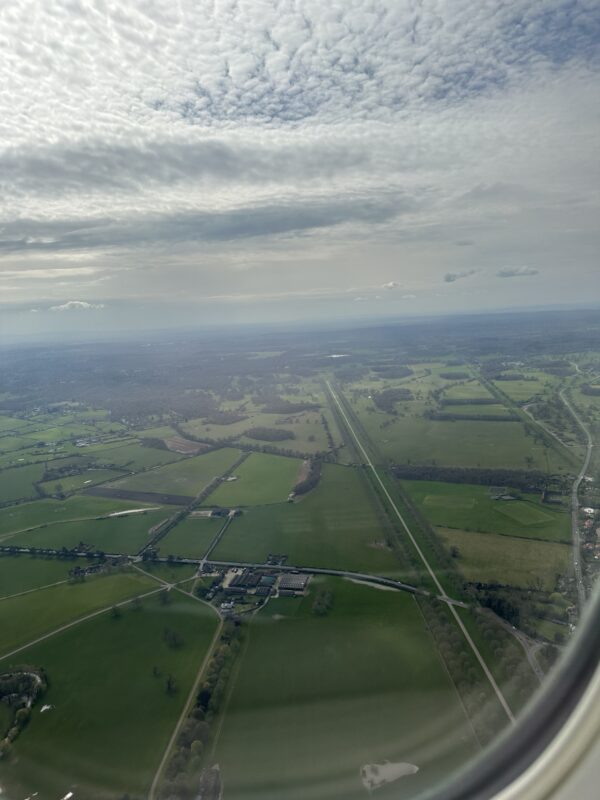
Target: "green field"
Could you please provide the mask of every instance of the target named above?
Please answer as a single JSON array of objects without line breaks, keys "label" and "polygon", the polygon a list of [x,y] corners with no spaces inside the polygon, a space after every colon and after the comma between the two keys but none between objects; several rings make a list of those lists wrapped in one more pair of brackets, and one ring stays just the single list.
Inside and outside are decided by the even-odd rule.
[{"label": "green field", "polygon": [[[532,437],[526,436],[524,426],[519,422],[472,421],[466,420],[444,421],[423,418],[417,411],[403,416],[394,417],[382,412],[368,411],[369,401],[359,398],[353,406],[369,436],[377,446],[382,456],[393,463],[434,464],[441,466],[479,467],[486,468],[504,467],[522,469],[531,468],[554,472],[568,472],[569,468],[554,450],[534,441]],[[530,468],[527,458],[532,459]]]},{"label": "green field", "polygon": [[5,416],[0,416],[0,434],[5,434],[9,432],[16,432],[21,431],[26,428],[31,427],[28,421],[17,418]]},{"label": "green field", "polygon": [[494,404],[476,405],[465,403],[462,404],[459,403],[455,404],[441,406],[441,412],[446,414],[467,415],[475,417],[479,417],[489,415],[495,416],[503,420],[512,418],[510,412],[507,407],[501,404]]},{"label": "green field", "polygon": [[137,442],[130,441],[110,446],[105,445],[89,447],[85,449],[86,454],[93,454],[98,464],[120,467],[132,471],[137,471],[179,461],[182,456],[169,450],[143,446]]},{"label": "green field", "polygon": [[19,556],[9,556],[1,555],[0,560],[0,598],[48,585],[68,578],[68,571],[77,563],[84,563],[23,555]]},{"label": "green field", "polygon": [[191,458],[185,458],[175,463],[122,479],[111,483],[111,487],[135,491],[168,493],[191,496],[196,496],[212,480],[227,470],[240,457],[240,451],[230,448],[224,448]]},{"label": "green field", "polygon": [[366,480],[356,468],[325,464],[319,486],[297,502],[252,508],[234,519],[212,555],[216,560],[265,561],[269,553],[288,554],[288,564],[326,566],[369,571],[378,574],[398,574],[403,566],[384,544],[391,530],[375,509]]},{"label": "green field", "polygon": [[495,500],[489,487],[474,485],[424,481],[402,481],[402,485],[432,524],[445,527],[496,533],[512,536],[571,542],[571,530],[570,513],[542,503],[538,494],[529,494],[508,490],[523,499],[509,501]]},{"label": "green field", "polygon": [[79,496],[75,495],[64,500],[43,499],[38,501],[11,506],[0,510],[0,541],[5,538],[6,534],[50,523],[78,519],[88,519],[116,512],[135,508],[144,507],[144,503],[89,496]]},{"label": "green field", "polygon": [[161,555],[177,555],[190,558],[203,558],[211,542],[225,523],[225,518],[192,518],[188,517],[169,532],[166,537],[160,540],[158,544]]},{"label": "green field", "polygon": [[64,493],[70,493],[86,487],[117,479],[123,473],[117,473],[113,470],[97,469],[88,469],[79,474],[63,477],[53,480],[40,483],[40,488],[48,495],[54,495],[61,491]]},{"label": "green field", "polygon": [[485,399],[490,399],[492,396],[488,389],[477,380],[470,381],[450,386],[444,392],[442,397],[446,400],[455,400],[459,402],[462,400]]},{"label": "green field", "polygon": [[21,499],[28,499],[35,498],[37,494],[34,483],[40,481],[44,473],[44,466],[41,464],[32,464],[32,465],[8,469],[0,471],[0,503],[6,503]]},{"label": "green field", "polygon": [[[2,786],[8,788],[11,797],[25,797],[36,791],[41,798],[62,798],[73,788],[79,800],[118,800],[129,793],[136,797],[145,796],[198,670],[206,653],[216,627],[216,615],[204,605],[175,591],[168,605],[162,606],[154,597],[144,600],[141,609],[126,606],[117,620],[106,614],[60,634],[26,651],[22,658],[43,666],[49,677],[49,688],[43,702],[54,707],[43,715],[37,707],[27,728],[16,743],[13,758],[2,766]],[[169,648],[162,637],[167,626],[179,634],[184,643],[176,649]],[[166,694],[165,683],[168,673],[174,677],[177,689],[173,695]],[[159,676],[152,674],[156,666]]]},{"label": "green field", "polygon": [[234,473],[237,480],[223,483],[206,499],[205,504],[227,507],[260,505],[285,501],[295,485],[302,461],[294,458],[256,453],[252,453]]},{"label": "green field", "polygon": [[25,532],[18,533],[4,540],[3,545],[59,549],[64,547],[68,549],[77,548],[80,544],[109,553],[137,553],[148,540],[148,533],[151,528],[167,518],[173,513],[173,507],[167,510],[163,507],[158,510],[118,517],[74,521],[57,523]]},{"label": "green field", "polygon": [[467,580],[477,582],[505,584],[521,588],[541,588],[547,591],[554,591],[558,576],[570,575],[571,569],[571,546],[564,544],[511,538],[491,533],[470,532],[440,527],[438,533],[449,548],[453,546],[458,548],[459,556],[454,561]]},{"label": "green field", "polygon": [[[284,598],[270,602],[250,624],[249,640],[227,710],[214,758],[220,765],[228,799],[233,800],[314,800],[329,796],[353,800],[368,796],[358,776],[361,766],[386,760],[408,762],[419,767],[419,773],[377,793],[378,798],[409,798],[476,753],[476,747],[453,686],[441,664],[414,599],[406,594],[379,590],[340,579],[313,581],[311,595],[300,600]],[[312,615],[313,591],[323,585],[333,593],[333,609],[326,618]]]},{"label": "green field", "polygon": [[40,590],[20,597],[5,599],[0,602],[0,628],[2,635],[0,642],[0,657],[18,647],[33,641],[38,637],[88,613],[103,608],[130,597],[158,588],[158,584],[153,580],[137,572],[125,572],[99,576],[90,577],[83,583],[67,584]]}]

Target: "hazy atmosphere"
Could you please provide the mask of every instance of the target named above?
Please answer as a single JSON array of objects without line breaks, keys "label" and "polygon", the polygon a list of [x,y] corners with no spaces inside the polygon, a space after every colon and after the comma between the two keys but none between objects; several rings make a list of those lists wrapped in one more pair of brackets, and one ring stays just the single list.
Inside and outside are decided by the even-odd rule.
[{"label": "hazy atmosphere", "polygon": [[16,0],[0,9],[0,296],[4,334],[130,326],[375,317],[598,302],[598,203],[599,6],[596,0],[494,3],[464,0],[454,2],[234,0],[116,2]]}]

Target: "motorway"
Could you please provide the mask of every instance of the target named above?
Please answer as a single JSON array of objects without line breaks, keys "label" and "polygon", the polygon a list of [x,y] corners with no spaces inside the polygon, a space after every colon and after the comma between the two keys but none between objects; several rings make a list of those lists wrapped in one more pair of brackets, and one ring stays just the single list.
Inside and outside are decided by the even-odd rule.
[{"label": "motorway", "polygon": [[578,415],[569,401],[564,394],[564,390],[560,390],[559,395],[562,401],[586,437],[587,441],[586,455],[580,471],[573,483],[571,497],[571,518],[573,553],[574,569],[577,586],[580,614],[583,609],[586,601],[586,595],[581,566],[581,544],[579,530],[579,489],[588,469],[592,454],[593,440],[588,428]]},{"label": "motorway", "polygon": [[464,637],[480,665],[493,690],[510,722],[515,723],[515,718],[501,690],[493,676],[484,659],[455,608],[456,602],[451,600],[447,595],[442,585],[408,526],[364,447],[358,437],[339,399],[330,382],[326,381],[327,388],[358,449],[364,458],[367,465],[372,472],[401,525],[408,536],[438,591],[441,598],[447,602],[448,607]]}]

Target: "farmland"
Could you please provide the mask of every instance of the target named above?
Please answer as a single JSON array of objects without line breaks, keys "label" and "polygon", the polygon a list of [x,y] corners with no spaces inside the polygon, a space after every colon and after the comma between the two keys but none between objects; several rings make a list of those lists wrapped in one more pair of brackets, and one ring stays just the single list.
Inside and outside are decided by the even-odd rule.
[{"label": "farmland", "polygon": [[62,561],[50,558],[34,557],[25,555],[17,557],[0,556],[0,598],[27,591],[67,579],[69,569],[73,568],[73,562]]},{"label": "farmland", "polygon": [[[403,481],[402,485],[432,523],[441,526],[530,538],[546,539],[552,541],[571,542],[570,517],[566,510],[542,503],[538,495],[523,493],[507,488],[494,490],[490,487],[425,481]],[[493,499],[504,492],[517,499],[509,500]]]},{"label": "farmland", "polygon": [[170,531],[166,537],[160,541],[160,552],[166,554],[173,554],[190,558],[203,558],[211,542],[225,522],[223,518],[187,518]]},{"label": "farmland", "polygon": [[[126,792],[141,796],[146,793],[159,760],[213,635],[217,616],[205,606],[175,592],[169,605],[162,605],[154,598],[146,598],[140,608],[125,606],[117,619],[105,614],[64,632],[41,644],[30,648],[20,657],[45,666],[51,682],[44,701],[53,708],[43,715],[36,711],[19,746],[19,760],[3,768],[3,786],[9,786],[20,797],[33,790],[43,797],[62,797],[74,786],[81,798],[119,798]],[[163,636],[166,625],[175,631],[182,642],[176,648],[169,647]],[[165,679],[171,675],[175,686],[172,693],[165,692]]]},{"label": "farmland", "polygon": [[240,455],[240,451],[229,448],[223,448],[209,453],[190,458],[113,482],[109,485],[114,488],[134,491],[172,493],[174,494],[195,496],[208,484],[234,464]]},{"label": "farmland", "polygon": [[211,494],[206,502],[211,505],[220,505],[226,507],[261,505],[286,501],[293,488],[302,462],[296,459],[279,456],[254,453],[236,470],[233,476],[234,480],[222,483],[215,492]]},{"label": "farmland", "polygon": [[519,539],[512,539],[508,543],[506,537],[501,535],[445,528],[438,528],[440,535],[449,548],[453,546],[459,550],[456,560],[458,567],[467,580],[496,584],[504,584],[522,588],[539,587],[550,592],[554,591],[557,581],[557,576],[564,576],[570,572],[570,546],[565,544]]},{"label": "farmland", "polygon": [[82,583],[67,584],[44,589],[20,597],[8,598],[0,601],[0,623],[3,633],[0,645],[0,657],[50,631],[86,614],[156,588],[156,584],[150,579],[138,573],[124,572],[90,578]]},{"label": "farmland", "polygon": [[[339,579],[330,579],[325,583],[313,582],[313,591],[324,584],[333,594],[333,609],[325,619],[311,614],[314,593],[300,600],[287,598],[269,603],[250,627],[248,645],[231,695],[221,736],[216,743],[215,758],[220,764],[229,797],[281,800],[321,798],[324,780],[335,789],[335,796],[351,799],[365,797],[359,774],[362,765],[387,760],[417,764],[421,772],[403,780],[402,797],[410,797],[432,783],[440,775],[478,750],[453,688],[437,656],[413,598],[358,585]],[[430,748],[431,740],[446,744],[439,750]],[[382,797],[397,796],[398,785],[393,793],[383,792]]]},{"label": "farmland", "polygon": [[[233,521],[213,554],[213,558],[253,561],[264,561],[269,553],[287,554],[289,562],[301,565],[328,566],[381,573],[397,573],[402,567],[386,544],[390,532],[385,520],[375,509],[363,476],[354,468],[326,464],[318,487],[297,502],[251,508]],[[335,499],[344,497],[343,505]]]},{"label": "farmland", "polygon": [[33,530],[15,534],[4,540],[4,544],[11,546],[45,548],[74,548],[113,553],[135,553],[147,542],[150,529],[169,516],[170,511],[161,508],[160,510],[150,511],[128,515],[57,523]]}]

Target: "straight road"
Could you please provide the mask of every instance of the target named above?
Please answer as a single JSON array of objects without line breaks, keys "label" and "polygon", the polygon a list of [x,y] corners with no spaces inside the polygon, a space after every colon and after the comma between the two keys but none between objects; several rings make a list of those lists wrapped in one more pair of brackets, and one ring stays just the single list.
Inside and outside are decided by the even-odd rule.
[{"label": "straight road", "polygon": [[516,720],[503,694],[495,680],[484,659],[455,608],[454,604],[448,596],[439,580],[405,521],[397,506],[389,493],[378,472],[358,437],[339,399],[330,382],[326,381],[328,389],[344,421],[365,461],[378,483],[395,514],[409,538],[438,591],[441,597],[447,601],[449,609],[469,646],[474,654],[507,716],[512,724]]},{"label": "straight road", "polygon": [[581,566],[581,546],[579,530],[579,489],[588,469],[592,454],[593,440],[588,428],[578,415],[569,401],[564,394],[564,390],[559,390],[559,397],[585,435],[587,441],[586,454],[580,471],[573,483],[571,495],[571,514],[572,536],[574,566],[579,602],[580,614],[583,610],[586,600],[586,595]]}]

